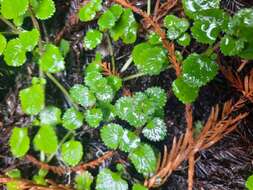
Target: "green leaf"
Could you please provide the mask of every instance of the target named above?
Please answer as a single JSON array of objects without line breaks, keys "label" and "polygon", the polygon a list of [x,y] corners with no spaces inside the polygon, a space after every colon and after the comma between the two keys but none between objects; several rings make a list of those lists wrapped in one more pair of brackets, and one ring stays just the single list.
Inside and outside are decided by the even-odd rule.
[{"label": "green leaf", "polygon": [[24,14],[28,8],[28,5],[29,1],[27,0],[2,0],[1,5],[1,12],[4,17],[8,19],[12,19],[20,16]]},{"label": "green leaf", "polygon": [[177,43],[182,46],[186,47],[186,46],[190,45],[191,40],[191,36],[187,33],[183,34],[180,38],[177,39]]},{"label": "green leaf", "polygon": [[226,35],[221,39],[220,46],[221,52],[226,56],[232,56],[237,55],[242,51],[244,47],[244,43],[245,43],[243,40],[234,38],[228,35]]},{"label": "green leaf", "polygon": [[179,100],[185,104],[194,102],[195,100],[198,96],[199,89],[198,87],[194,87],[190,86],[181,79],[183,78],[179,78],[175,80],[172,85],[172,88],[175,95]]},{"label": "green leaf", "polygon": [[147,190],[149,189],[144,186],[140,184],[136,184],[138,183],[134,184],[132,190]]},{"label": "green leaf", "polygon": [[64,58],[65,57],[67,57],[65,56],[69,53],[70,49],[70,45],[69,41],[68,41],[64,39],[62,39],[60,43],[60,47],[59,48]]},{"label": "green leaf", "polygon": [[140,142],[141,142],[139,137],[133,132],[128,130],[124,130],[123,134],[122,134],[119,146],[119,149],[126,152],[130,152],[136,149],[140,144]]},{"label": "green leaf", "polygon": [[19,128],[15,127],[12,131],[11,137],[9,142],[12,154],[16,157],[21,157],[25,155],[28,151],[30,146],[30,139],[28,135],[28,128]]},{"label": "green leaf", "polygon": [[51,154],[55,152],[56,152],[58,145],[58,140],[56,134],[56,133],[53,127],[46,125],[41,127],[40,128],[36,135],[35,136],[33,143],[34,143],[35,149],[43,152],[47,154]]},{"label": "green leaf", "polygon": [[79,112],[73,108],[69,108],[64,114],[62,119],[63,123],[63,125],[66,129],[70,130],[74,130],[81,127],[83,125],[83,121],[84,117],[82,113],[80,112]]},{"label": "green leaf", "polygon": [[39,0],[37,5],[33,6],[33,8],[35,12],[36,17],[41,20],[45,20],[51,18],[54,14],[56,10],[54,1],[52,0]]},{"label": "green leaf", "polygon": [[75,84],[70,90],[70,95],[73,100],[74,101],[79,104],[83,106],[84,107],[92,107],[96,102],[96,98],[94,94],[86,87],[82,85],[78,84]]},{"label": "green leaf", "polygon": [[115,18],[114,14],[109,10],[107,10],[107,11],[103,13],[100,17],[98,21],[99,30],[102,31],[106,31],[104,30],[110,29],[114,26],[117,20],[117,18]]},{"label": "green leaf", "polygon": [[19,96],[21,101],[21,107],[23,112],[30,115],[35,115],[39,113],[44,107],[45,103],[45,98],[44,85],[40,84],[33,84],[31,87],[24,89],[19,92]]},{"label": "green leaf", "polygon": [[124,9],[123,13],[120,18],[118,22],[115,25],[110,31],[111,36],[114,41],[118,41],[120,37],[122,39],[124,43],[129,44],[136,42],[138,25],[131,10],[129,9]]},{"label": "green leaf", "polygon": [[99,101],[104,102],[111,102],[114,96],[114,93],[112,88],[110,88],[112,87],[108,85],[106,80],[103,80],[106,82],[102,83],[99,83],[101,84],[97,86],[98,91],[96,92],[96,96]]},{"label": "green leaf", "polygon": [[172,40],[174,40],[178,38],[189,28],[189,24],[188,20],[184,18],[180,18],[176,16],[172,15],[167,15],[164,19],[164,26],[168,29],[167,32],[167,37]]},{"label": "green leaf", "polygon": [[19,34],[20,41],[22,44],[23,48],[25,48],[27,52],[28,51],[32,51],[38,43],[40,35],[39,31],[36,29],[34,29],[30,31],[25,31]]},{"label": "green leaf", "polygon": [[90,21],[95,18],[96,14],[97,11],[101,10],[102,6],[101,7],[102,1],[103,0],[92,0],[89,2],[83,7],[79,10],[79,17],[81,21],[85,22]]},{"label": "green leaf", "polygon": [[157,34],[154,32],[152,32],[148,37],[149,41],[148,39],[148,43],[150,43],[152,45],[161,45],[162,43],[161,37]]},{"label": "green leaf", "polygon": [[21,178],[21,171],[18,169],[12,169],[8,171],[7,170],[6,174],[8,177],[16,179]]},{"label": "green leaf", "polygon": [[51,44],[47,44],[45,47],[45,51],[44,53],[39,60],[39,65],[40,65],[42,70],[46,72],[52,73],[56,73],[61,71],[65,69],[64,60],[64,59],[59,49],[55,45]]},{"label": "green leaf", "polygon": [[248,188],[248,190],[253,190],[253,175],[252,175],[248,177],[246,181],[246,185],[245,183],[246,188]]},{"label": "green leaf", "polygon": [[162,119],[158,118],[154,118],[154,119],[148,122],[146,126],[142,131],[143,135],[147,138],[152,141],[159,141],[164,140],[165,137],[167,133],[167,128],[165,123]]},{"label": "green leaf", "polygon": [[229,18],[228,14],[223,11],[224,10],[218,9],[211,9],[203,11],[202,11],[197,14],[194,19],[195,19],[194,25],[191,29],[193,37],[197,40],[197,42],[203,43],[206,44],[213,44],[216,40],[218,36],[223,29],[228,26]]},{"label": "green leaf", "polygon": [[0,54],[1,56],[4,51],[6,47],[7,43],[7,41],[5,37],[0,33]]},{"label": "green leaf", "polygon": [[82,158],[83,154],[83,148],[82,144],[78,141],[72,140],[69,141],[64,143],[61,148],[61,155],[62,159],[66,164],[70,166],[74,166],[78,164]]},{"label": "green leaf", "polygon": [[[90,71],[92,72],[87,72],[84,81],[85,79],[85,83],[92,91],[96,91],[98,90],[97,85],[98,87],[100,83],[103,83],[99,81],[105,80],[100,72],[96,71]],[[106,81],[105,82],[106,84]]]},{"label": "green leaf", "polygon": [[85,172],[82,172],[76,175],[75,178],[75,186],[76,190],[89,190],[91,189],[91,185],[94,179],[94,178],[91,174],[91,173],[87,171],[83,171]]},{"label": "green leaf", "polygon": [[118,173],[113,172],[106,168],[102,170],[101,170],[98,175],[97,177],[96,184],[96,190],[108,190],[108,186],[110,189],[111,190],[128,190],[128,183],[124,180],[121,177]]},{"label": "green leaf", "polygon": [[123,12],[123,10],[122,6],[118,5],[119,4],[116,4],[112,5],[109,9],[117,20],[119,19]]},{"label": "green leaf", "polygon": [[17,39],[13,39],[8,42],[5,51],[3,53],[4,57],[4,61],[5,61],[7,65],[11,66],[16,67],[20,66],[24,64],[26,60],[26,53],[22,44],[20,40],[21,39],[15,38]]},{"label": "green leaf", "polygon": [[102,33],[97,30],[93,29],[90,29],[86,34],[86,35],[84,39],[84,47],[91,50],[92,49],[94,49],[97,45],[101,43],[103,35],[102,34]]},{"label": "green leaf", "polygon": [[145,92],[145,93],[148,97],[150,101],[155,105],[153,106],[157,109],[158,108],[163,108],[165,105],[167,101],[167,95],[164,89],[162,89],[159,87],[152,87],[148,88]]},{"label": "green leaf", "polygon": [[183,74],[183,78],[184,82],[193,87],[200,87],[206,84],[213,79],[216,75],[218,71],[218,66],[214,60],[212,58],[194,53],[192,54],[190,54],[183,62],[183,66],[182,70]]},{"label": "green leaf", "polygon": [[116,111],[115,106],[109,103],[104,102],[100,102],[99,105],[98,105],[101,110],[102,110],[103,114],[103,120],[106,121],[111,121],[115,119],[116,115]]},{"label": "green leaf", "polygon": [[140,72],[145,74],[152,75],[158,75],[162,71],[168,66],[168,62],[167,53],[165,49],[161,46],[155,46],[151,45],[148,43],[141,43],[134,47],[134,48],[132,52],[132,55],[134,63],[137,67]]},{"label": "green leaf", "polygon": [[114,92],[117,92],[122,86],[122,79],[120,77],[112,75],[111,75],[107,77],[107,81],[108,83],[112,88]]},{"label": "green leaf", "polygon": [[98,127],[100,123],[103,119],[103,114],[101,110],[102,109],[97,108],[93,108],[88,110],[85,112],[85,121],[88,123],[89,127],[96,128]]},{"label": "green leaf", "polygon": [[129,158],[139,173],[140,173],[147,177],[148,176],[152,176],[154,173],[156,169],[156,159],[155,154],[153,150],[149,145],[145,144],[141,144],[139,147],[129,154]]},{"label": "green leaf", "polygon": [[88,65],[85,69],[85,73],[86,75],[91,72],[93,72],[100,73],[102,70],[101,64],[102,60],[102,57],[100,53],[96,53],[95,59],[90,63]]},{"label": "green leaf", "polygon": [[211,9],[218,9],[220,8],[220,4],[221,0],[182,0],[183,7],[185,12],[188,17],[193,18],[194,18],[194,16],[198,14],[199,11]]},{"label": "green leaf", "polygon": [[101,130],[100,131],[101,138],[105,145],[111,149],[115,149],[114,150],[118,148],[120,143],[122,140],[123,135],[124,131],[122,127],[121,126],[117,124],[112,123],[104,126],[103,126]]},{"label": "green leaf", "polygon": [[41,125],[49,125],[54,126],[60,123],[61,123],[61,110],[58,108],[54,106],[49,106],[45,108],[41,111],[39,116],[40,118]]},{"label": "green leaf", "polygon": [[240,53],[240,57],[247,60],[252,60],[253,58],[253,42],[249,42],[251,43],[247,43],[246,42],[245,47]]}]

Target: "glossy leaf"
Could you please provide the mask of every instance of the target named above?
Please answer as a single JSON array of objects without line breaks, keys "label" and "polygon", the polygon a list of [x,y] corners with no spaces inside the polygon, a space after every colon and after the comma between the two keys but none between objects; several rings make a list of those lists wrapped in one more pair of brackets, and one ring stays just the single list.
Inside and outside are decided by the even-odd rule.
[{"label": "glossy leaf", "polygon": [[179,78],[175,80],[172,85],[172,88],[175,95],[179,100],[185,104],[194,102],[195,100],[198,96],[199,89],[198,87],[194,87],[190,86],[181,79],[183,78]]},{"label": "glossy leaf", "polygon": [[30,139],[28,135],[28,128],[19,128],[15,127],[12,131],[12,132],[9,143],[10,144],[11,152],[15,157],[21,157],[25,155],[28,151],[30,146]]},{"label": "glossy leaf", "polygon": [[145,74],[152,75],[157,75],[162,71],[168,66],[168,62],[167,53],[165,50],[162,46],[155,46],[148,43],[141,43],[134,47],[134,48],[132,52],[132,55],[134,63],[140,72]]},{"label": "glossy leaf", "polygon": [[149,40],[147,41],[152,45],[161,45],[162,43],[161,37],[157,34],[154,32],[152,32],[148,37]]},{"label": "glossy leaf", "polygon": [[111,121],[115,119],[116,115],[116,111],[115,106],[109,103],[104,102],[100,102],[99,104],[99,108],[102,110],[103,114],[103,120],[106,121]]},{"label": "glossy leaf", "polygon": [[177,39],[177,43],[182,46],[186,47],[186,46],[190,45],[191,40],[191,36],[187,33],[183,34],[180,38]]},{"label": "glossy leaf", "polygon": [[118,173],[113,172],[106,168],[102,170],[101,170],[98,175],[97,177],[96,184],[96,190],[108,190],[108,186],[110,189],[111,190],[128,190],[128,183],[124,180],[121,177]]},{"label": "glossy leaf", "polygon": [[107,77],[108,86],[109,84],[112,88],[114,92],[117,92],[122,86],[122,79],[120,77],[112,75],[111,75]]},{"label": "glossy leaf", "polygon": [[86,35],[84,39],[84,47],[91,50],[92,49],[94,49],[97,45],[101,43],[103,35],[102,34],[102,33],[97,30],[93,29],[90,29],[86,34]]},{"label": "glossy leaf", "polygon": [[1,56],[6,47],[7,43],[7,41],[5,37],[0,33],[0,54]]},{"label": "glossy leaf", "polygon": [[100,10],[102,7],[101,5],[102,1],[103,0],[92,0],[82,7],[79,11],[79,17],[81,21],[85,22],[90,21],[95,18],[96,14],[96,12]]},{"label": "glossy leaf", "polygon": [[218,66],[215,61],[212,58],[194,53],[192,54],[190,54],[183,62],[183,66],[182,70],[183,74],[183,78],[184,82],[193,87],[200,87],[206,84],[213,79],[216,75],[218,71]]},{"label": "glossy leaf", "polygon": [[23,112],[30,115],[35,115],[39,113],[44,107],[45,103],[45,98],[44,85],[40,84],[35,84],[30,87],[22,90],[19,92],[19,96],[21,101],[21,107]]},{"label": "glossy leaf", "polygon": [[253,175],[252,175],[248,177],[246,181],[246,184],[245,185],[248,190],[253,190]]},{"label": "glossy leaf", "polygon": [[102,109],[97,108],[93,108],[88,110],[85,112],[85,121],[88,123],[89,127],[96,128],[98,127],[100,123],[103,119],[103,114],[101,110]]},{"label": "glossy leaf", "polygon": [[1,12],[4,17],[8,19],[13,19],[18,17],[24,14],[28,8],[28,5],[29,1],[27,0],[2,0],[1,5]]},{"label": "glossy leaf", "polygon": [[58,108],[54,106],[49,106],[45,108],[40,112],[39,118],[40,116],[40,121],[41,125],[49,125],[54,126],[60,123],[61,123],[61,110]]},{"label": "glossy leaf", "polygon": [[84,117],[82,113],[80,112],[79,112],[73,108],[69,108],[64,114],[62,119],[63,125],[66,129],[70,130],[74,130],[81,127],[83,125],[83,121]]},{"label": "glossy leaf", "polygon": [[62,159],[67,165],[71,166],[75,166],[81,161],[83,154],[83,148],[82,144],[79,141],[71,140],[64,143],[61,148],[61,155]]},{"label": "glossy leaf", "polygon": [[167,132],[167,128],[165,123],[162,119],[158,118],[154,118],[154,119],[148,122],[146,126],[142,131],[143,135],[148,139],[152,141],[160,141],[165,139]]},{"label": "glossy leaf", "polygon": [[39,60],[39,65],[40,65],[42,70],[46,72],[52,73],[56,73],[61,71],[65,69],[65,66],[64,59],[59,49],[59,48],[52,44],[47,44],[45,47],[45,51],[44,53]]},{"label": "glossy leaf", "polygon": [[86,75],[91,72],[93,72],[100,73],[102,70],[101,64],[102,60],[102,55],[100,53],[96,53],[95,59],[90,63],[88,65],[85,69],[85,73]]},{"label": "glossy leaf", "polygon": [[125,152],[130,152],[136,149],[140,144],[140,138],[133,132],[128,130],[124,130],[123,134],[122,134],[119,146],[119,149]]},{"label": "glossy leaf", "polygon": [[75,84],[70,90],[70,95],[73,100],[74,101],[79,104],[85,107],[89,107],[93,106],[96,102],[96,98],[94,94],[86,87],[82,85],[79,84]]},{"label": "glossy leaf", "polygon": [[19,38],[15,38],[17,39],[13,39],[8,42],[5,51],[3,53],[4,57],[4,61],[5,61],[7,65],[11,66],[16,67],[20,66],[24,64],[26,60],[26,53],[22,44]]},{"label": "glossy leaf", "polygon": [[196,15],[197,15],[199,11],[211,9],[216,9],[220,8],[220,4],[221,0],[182,0],[183,7],[185,12],[188,17],[193,18],[195,14]]},{"label": "glossy leaf", "polygon": [[228,35],[224,36],[221,40],[220,45],[221,52],[226,56],[231,56],[238,55],[243,49],[245,45],[245,42],[244,41],[240,39],[236,39]]},{"label": "glossy leaf", "polygon": [[116,41],[120,39],[118,38],[121,38],[125,44],[130,44],[135,42],[137,37],[137,33],[138,25],[131,10],[129,9],[124,9],[124,10],[119,20],[116,24],[110,31],[111,36],[115,42]]},{"label": "glossy leaf", "polygon": [[[111,102],[114,96],[114,92],[111,86],[107,84],[107,81],[105,80],[106,82],[98,84],[97,88],[98,90],[95,95],[96,95],[97,99],[102,102]],[[105,85],[102,85],[103,84]]]},{"label": "glossy leaf", "polygon": [[109,9],[117,20],[118,20],[123,12],[123,10],[122,6],[118,5],[119,4],[116,4],[112,5]]},{"label": "glossy leaf", "polygon": [[35,12],[36,17],[41,20],[45,20],[50,18],[54,15],[56,8],[55,9],[55,4],[53,0],[40,0],[35,3],[37,4],[32,4],[33,6],[33,8]]},{"label": "glossy leaf", "polygon": [[251,43],[247,43],[246,42],[245,47],[240,53],[240,57],[247,60],[252,60],[253,58],[253,42],[249,42]]},{"label": "glossy leaf", "polygon": [[129,158],[137,170],[137,171],[145,176],[150,176],[155,173],[156,167],[156,159],[155,154],[153,150],[149,145],[145,144],[142,144],[132,152],[130,152],[129,157]]},{"label": "glossy leaf", "polygon": [[118,148],[122,139],[124,131],[122,127],[120,125],[111,123],[112,124],[105,125],[100,131],[101,138],[104,144],[111,149],[115,149],[114,150]]},{"label": "glossy leaf", "polygon": [[176,16],[172,15],[167,15],[164,19],[164,25],[167,29],[167,37],[172,40],[174,40],[178,38],[189,28],[189,24],[188,20],[184,18],[180,18]]},{"label": "glossy leaf", "polygon": [[145,93],[148,97],[150,101],[155,105],[153,106],[157,109],[158,108],[163,108],[165,105],[167,101],[167,95],[164,89],[163,89],[159,87],[152,87],[148,88],[145,92]]},{"label": "glossy leaf", "polygon": [[115,24],[117,20],[117,18],[115,18],[114,14],[109,10],[108,10],[102,14],[98,21],[98,25],[100,30],[103,31],[108,30],[106,29],[111,29]]},{"label": "glossy leaf", "polygon": [[56,152],[58,145],[58,140],[56,134],[56,133],[53,127],[46,125],[41,127],[40,128],[36,135],[35,136],[33,143],[34,143],[35,149],[43,152],[47,154],[51,154],[55,152]]},{"label": "glossy leaf", "polygon": [[28,51],[32,51],[38,43],[40,35],[39,31],[36,29],[34,29],[30,31],[25,31],[19,34],[20,41],[22,44],[23,48],[25,48],[27,52]]},{"label": "glossy leaf", "polygon": [[140,184],[136,184],[138,183],[134,184],[132,190],[147,190],[149,189],[144,186]]},{"label": "glossy leaf", "polygon": [[90,172],[86,171],[79,173],[75,176],[75,186],[76,190],[89,190],[91,189],[91,185],[93,181],[94,178]]}]

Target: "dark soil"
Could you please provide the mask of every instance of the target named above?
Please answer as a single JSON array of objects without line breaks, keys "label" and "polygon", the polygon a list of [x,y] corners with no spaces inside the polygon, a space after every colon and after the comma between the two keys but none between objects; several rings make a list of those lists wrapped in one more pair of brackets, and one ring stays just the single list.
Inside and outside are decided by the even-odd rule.
[{"label": "dark soil", "polygon": [[[253,155],[252,147],[253,137],[253,116],[251,112],[250,115],[236,130],[210,149],[201,152],[197,157],[197,162],[195,166],[195,190],[243,190],[248,176],[252,174],[253,169],[252,165]],[[18,90],[28,85],[31,78],[31,71],[37,73],[36,69],[28,63],[26,67],[16,69],[8,68],[0,59],[0,175],[9,169],[17,167],[25,173],[24,177],[31,177],[37,170],[25,161],[13,158],[9,150],[8,141],[11,131],[14,126],[23,126],[30,123],[30,118],[22,114],[20,110],[18,96]],[[184,115],[184,105],[178,101],[171,91],[171,84],[175,78],[174,70],[167,70],[158,76],[152,77],[144,77],[126,82],[123,86],[132,92],[141,91],[152,86],[159,86],[165,89],[168,94],[168,102],[165,109],[166,122],[168,129],[168,137],[164,142],[155,144],[158,149],[162,150],[164,144],[171,146],[171,142],[174,136],[179,136],[185,132],[186,125]],[[65,31],[64,38],[71,41],[71,51],[67,59],[68,66],[65,72],[57,75],[58,78],[67,89],[74,84],[82,82],[83,78],[83,68],[94,57],[94,52],[84,52],[82,45],[82,40],[86,30],[94,25],[92,22],[87,24],[77,24]],[[217,104],[223,104],[226,100],[238,98],[238,93],[234,90],[220,73],[217,78],[201,90],[199,98],[194,104],[194,121],[202,121],[204,124],[210,113],[211,107]],[[56,0],[58,13],[51,21],[44,23],[52,41],[56,33],[62,29],[67,19],[67,15],[70,15],[74,13],[79,4],[78,0],[69,1],[60,0]],[[187,163],[183,163],[181,167],[172,174],[164,186],[159,189],[167,190],[187,190]],[[98,149],[106,151],[106,149],[98,139],[98,135],[96,131],[89,131],[84,127],[85,131],[80,131],[78,138],[83,138],[87,139],[88,146],[86,150],[89,154],[87,156],[87,161],[94,156]],[[61,93],[54,85],[49,82],[47,89],[47,102],[63,108],[68,106]],[[119,42],[114,44],[115,55],[117,62],[117,68],[121,68],[124,63],[131,52],[132,46],[127,46]],[[223,0],[222,5],[232,13],[245,6],[252,6],[253,2],[250,0]],[[221,57],[221,61],[232,67],[238,66],[238,60]],[[189,49],[191,52],[203,50],[203,47],[199,47],[194,44]],[[53,179],[61,183],[67,182],[68,175],[64,177]],[[108,53],[107,43],[103,43],[99,50]],[[242,75],[248,72],[252,67],[250,62],[243,70]],[[124,75],[127,75],[136,71],[134,67],[130,67]],[[138,5],[145,7],[145,0],[134,1]],[[135,171],[130,169],[131,176],[136,176]],[[248,105],[249,113],[252,109],[252,105]],[[108,55],[105,59],[109,59]]]}]

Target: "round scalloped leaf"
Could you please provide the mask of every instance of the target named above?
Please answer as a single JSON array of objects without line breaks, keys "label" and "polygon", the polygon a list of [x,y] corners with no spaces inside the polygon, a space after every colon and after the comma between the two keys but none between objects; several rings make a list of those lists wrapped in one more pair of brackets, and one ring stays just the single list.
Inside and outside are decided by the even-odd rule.
[{"label": "round scalloped leaf", "polygon": [[30,115],[34,115],[38,114],[41,110],[43,110],[45,103],[45,96],[44,85],[39,84],[35,84],[30,87],[22,90],[19,93],[19,95],[21,103],[21,108],[23,112]]},{"label": "round scalloped leaf", "polygon": [[102,0],[92,0],[89,2],[83,7],[79,10],[79,17],[81,21],[85,22],[90,21],[95,18],[96,14],[96,12],[100,10],[102,8],[101,3],[102,5]]},{"label": "round scalloped leaf", "polygon": [[7,41],[5,37],[0,33],[0,54],[1,56],[4,51],[6,47],[7,43]]},{"label": "round scalloped leaf", "polygon": [[64,143],[61,148],[61,157],[64,162],[65,163],[70,166],[75,166],[81,161],[83,154],[83,148],[82,144],[79,141],[71,140]]},{"label": "round scalloped leaf", "polygon": [[123,13],[120,18],[118,22],[116,23],[114,27],[110,29],[110,33],[113,40],[116,41],[120,38],[122,39],[124,43],[129,44],[133,43],[136,41],[137,35],[138,24],[137,23],[135,20],[133,13],[131,10],[132,9],[124,9]]},{"label": "round scalloped leaf", "polygon": [[45,20],[48,19],[54,15],[56,8],[55,9],[55,4],[53,0],[39,0],[39,2],[37,6],[36,7],[32,7],[34,8],[36,17],[41,20]]},{"label": "round scalloped leaf", "polygon": [[141,144],[140,146],[131,152],[130,151],[129,158],[139,173],[140,173],[147,177],[147,176],[151,176],[155,172],[156,168],[156,159],[155,154],[153,150],[150,145],[145,144]]},{"label": "round scalloped leaf", "polygon": [[35,149],[43,152],[47,154],[51,154],[56,152],[58,145],[58,140],[54,128],[48,125],[47,125],[40,127],[40,128],[36,135],[35,135],[33,143],[34,143]]},{"label": "round scalloped leaf", "polygon": [[41,125],[49,125],[54,126],[60,123],[61,123],[61,110],[58,108],[54,106],[49,106],[45,108],[40,112],[39,116]]},{"label": "round scalloped leaf", "polygon": [[91,50],[95,48],[95,47],[101,43],[103,35],[100,31],[94,29],[90,29],[86,34],[85,38],[84,39],[84,47]]},{"label": "round scalloped leaf", "polygon": [[112,101],[114,96],[114,92],[111,86],[107,84],[107,83],[106,79],[104,85],[101,85],[104,83],[100,83],[96,88],[97,88],[97,92],[95,94],[98,100],[102,102],[110,102]]},{"label": "round scalloped leaf", "polygon": [[104,169],[100,171],[97,177],[96,184],[96,190],[108,190],[108,186],[110,189],[111,190],[128,190],[128,183],[124,180],[121,177],[118,173],[113,172],[110,170],[106,168],[104,168]]},{"label": "round scalloped leaf", "polygon": [[121,141],[122,141],[122,137],[124,132],[123,128],[120,125],[112,123],[107,125],[106,125],[100,130],[100,134],[101,138],[105,145],[111,149],[115,149],[114,150],[118,148]]},{"label": "round scalloped leaf", "polygon": [[183,78],[179,78],[175,80],[172,85],[172,88],[175,95],[179,100],[185,104],[194,102],[198,96],[199,88],[190,86],[181,79]]},{"label": "round scalloped leaf", "polygon": [[106,78],[108,83],[108,85],[110,85],[115,93],[116,92],[122,87],[122,79],[120,77],[112,75],[111,75]]},{"label": "round scalloped leaf", "polygon": [[240,39],[236,39],[231,36],[227,35],[226,35],[221,39],[220,46],[221,52],[226,56],[232,56],[237,55],[243,50],[245,42],[243,41],[245,40]]},{"label": "round scalloped leaf", "polygon": [[93,108],[88,110],[85,112],[85,120],[88,124],[89,127],[93,128],[97,128],[102,120],[103,120],[103,114],[101,110],[102,109],[97,108]]},{"label": "round scalloped leaf", "polygon": [[172,15],[167,15],[164,19],[164,25],[167,29],[167,37],[172,40],[174,40],[178,38],[189,28],[189,24],[188,20],[184,18],[180,18],[176,16]]},{"label": "round scalloped leaf", "polygon": [[100,53],[96,53],[95,59],[90,63],[88,65],[85,69],[85,75],[86,75],[91,72],[93,72],[100,73],[102,70],[101,64],[102,62],[102,55]]},{"label": "round scalloped leaf", "polygon": [[140,144],[141,142],[139,137],[133,132],[128,130],[124,130],[123,135],[122,133],[121,139],[119,143],[119,149],[125,152],[130,152],[137,148]]},{"label": "round scalloped leaf", "polygon": [[161,45],[162,43],[161,37],[157,34],[154,32],[152,32],[148,37],[149,40],[147,41],[152,45]]},{"label": "round scalloped leaf", "polygon": [[134,184],[132,190],[148,190],[146,187],[140,184],[136,184],[138,183]]},{"label": "round scalloped leaf", "polygon": [[12,153],[15,157],[21,157],[25,155],[28,151],[30,146],[30,139],[28,135],[28,129],[26,128],[19,128],[15,127],[12,131],[12,133],[9,141],[10,149]]},{"label": "round scalloped leaf", "polygon": [[23,48],[25,48],[27,52],[28,51],[32,51],[38,43],[40,35],[39,31],[36,29],[34,29],[30,31],[25,31],[19,34],[20,41],[22,44]]},{"label": "round scalloped leaf", "polygon": [[123,9],[122,6],[118,5],[119,4],[116,4],[112,5],[109,9],[112,13],[116,19],[119,19],[122,13],[123,13]]},{"label": "round scalloped leaf", "polygon": [[83,125],[83,121],[84,117],[82,113],[78,111],[73,108],[69,108],[64,114],[62,119],[63,125],[66,129],[70,130],[74,130],[81,127]]},{"label": "round scalloped leaf", "polygon": [[159,141],[164,140],[165,137],[167,133],[167,128],[165,123],[162,119],[158,118],[154,118],[154,119],[148,122],[146,126],[142,131],[143,135],[148,139],[152,141]]},{"label": "round scalloped leaf", "polygon": [[150,87],[152,88],[148,88],[145,92],[146,96],[147,95],[150,100],[150,101],[154,103],[154,107],[157,109],[158,108],[163,108],[165,105],[167,101],[167,95],[164,89],[163,89],[159,87]]},{"label": "round scalloped leaf", "polygon": [[75,84],[70,90],[70,95],[73,100],[74,101],[79,104],[83,106],[84,107],[89,107],[93,106],[96,102],[96,98],[94,94],[86,87],[82,85],[78,84]]},{"label": "round scalloped leaf", "polygon": [[24,64],[26,60],[26,53],[24,49],[20,40],[21,39],[15,38],[17,39],[13,39],[8,42],[5,51],[3,53],[4,57],[4,61],[5,61],[7,65],[11,66],[16,67],[20,66]]},{"label": "round scalloped leaf", "polygon": [[195,17],[195,21],[192,28],[191,27],[192,35],[197,41],[198,42],[206,44],[213,44],[216,40],[221,31],[228,26],[229,18],[228,14],[223,11],[224,10],[218,9],[211,9],[199,12],[198,13]]},{"label": "round scalloped leaf", "polygon": [[78,190],[89,190],[91,189],[91,185],[94,179],[94,178],[90,172],[88,171],[83,171],[85,172],[77,173],[77,175],[75,177],[75,189]]},{"label": "round scalloped leaf", "polygon": [[105,80],[104,79],[102,75],[99,71],[89,71],[91,72],[87,72],[84,80],[86,85],[93,91],[96,91],[97,89],[97,84],[99,84],[101,80]]},{"label": "round scalloped leaf", "polygon": [[193,18],[194,18],[194,14],[195,15],[200,11],[210,9],[218,9],[220,8],[220,4],[221,0],[182,0],[183,7],[185,12],[188,17]]},{"label": "round scalloped leaf", "polygon": [[132,55],[134,63],[137,67],[140,72],[145,74],[152,75],[157,75],[162,71],[165,69],[168,64],[167,52],[166,51],[162,46],[155,46],[151,45],[148,43],[141,43],[137,45],[133,48]]},{"label": "round scalloped leaf", "polygon": [[184,82],[191,86],[196,87],[200,87],[206,84],[213,79],[216,75],[218,71],[218,66],[214,60],[212,58],[194,53],[192,54],[191,54],[183,61],[183,65],[182,69],[183,77]]},{"label": "round scalloped leaf", "polygon": [[29,1],[27,0],[2,0],[1,5],[1,12],[4,17],[8,19],[13,19],[18,17],[24,14],[28,8],[28,5]]},{"label": "round scalloped leaf", "polygon": [[186,46],[190,45],[191,40],[191,36],[187,33],[184,34],[180,37],[177,39],[177,43],[182,46],[186,47]]},{"label": "round scalloped leaf", "polygon": [[114,14],[109,10],[108,10],[102,14],[98,20],[98,24],[99,28],[100,31],[104,31],[108,29],[111,29],[115,24],[117,20],[117,18],[115,18]]},{"label": "round scalloped leaf", "polygon": [[61,71],[65,69],[65,65],[64,59],[58,47],[52,44],[47,44],[45,47],[45,51],[44,53],[39,60],[39,65],[40,65],[42,70],[46,72],[52,73],[56,73]]}]

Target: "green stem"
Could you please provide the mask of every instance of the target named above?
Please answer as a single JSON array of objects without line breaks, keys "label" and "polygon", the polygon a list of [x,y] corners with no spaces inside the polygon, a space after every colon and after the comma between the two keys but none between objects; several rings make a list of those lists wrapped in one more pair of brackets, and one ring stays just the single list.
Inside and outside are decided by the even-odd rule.
[{"label": "green stem", "polygon": [[64,95],[67,100],[69,103],[71,105],[76,109],[78,110],[78,106],[73,102],[71,97],[70,96],[68,92],[57,80],[52,74],[48,73],[46,73],[46,76],[59,88]]},{"label": "green stem", "polygon": [[126,81],[130,80],[146,75],[144,73],[136,73],[138,74],[134,74],[124,78],[121,80]]},{"label": "green stem", "polygon": [[148,17],[151,13],[151,0],[147,0],[147,11]]},{"label": "green stem", "polygon": [[21,33],[20,32],[20,30],[16,28],[16,26],[8,20],[4,18],[4,17],[0,15],[0,20],[1,20],[7,25],[11,28],[12,32],[12,33],[17,34]]},{"label": "green stem", "polygon": [[132,56],[129,57],[129,58],[123,66],[121,70],[120,71],[121,73],[127,70],[128,68],[131,64],[133,59],[132,60]]},{"label": "green stem", "polygon": [[112,67],[112,71],[115,72],[116,70],[115,61],[113,48],[110,37],[106,32],[106,36],[108,44],[109,47],[108,47],[111,58]]}]

